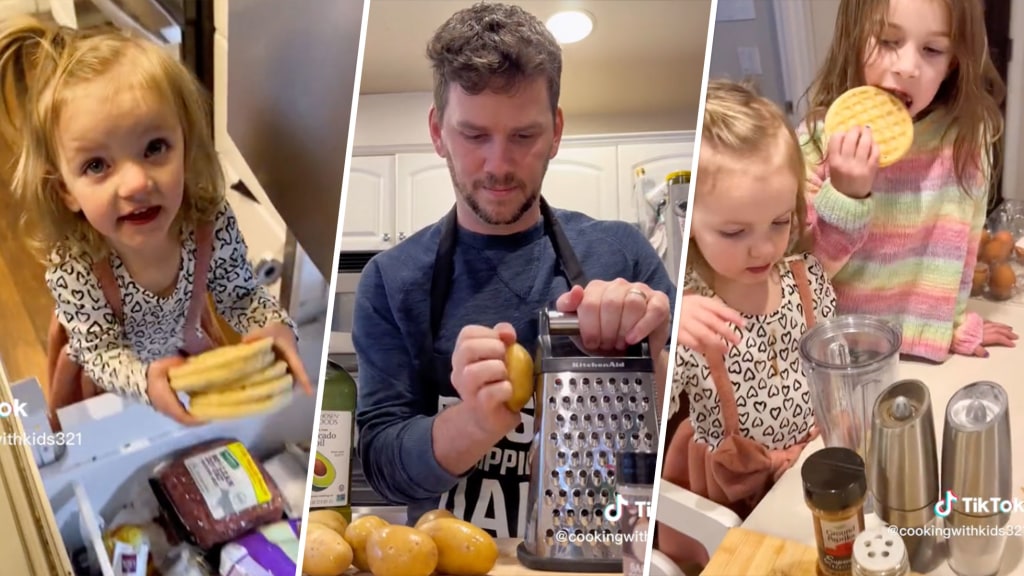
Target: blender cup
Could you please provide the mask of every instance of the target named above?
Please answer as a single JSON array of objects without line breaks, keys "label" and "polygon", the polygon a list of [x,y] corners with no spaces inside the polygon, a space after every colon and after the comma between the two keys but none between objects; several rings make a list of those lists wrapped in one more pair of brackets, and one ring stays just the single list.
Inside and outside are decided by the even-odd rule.
[{"label": "blender cup", "polygon": [[805,333],[800,342],[800,353],[817,424],[826,447],[844,447],[855,451],[868,462],[873,407],[881,392],[897,380],[899,352],[903,338],[899,327],[881,318],[862,315],[844,315],[820,323]]}]

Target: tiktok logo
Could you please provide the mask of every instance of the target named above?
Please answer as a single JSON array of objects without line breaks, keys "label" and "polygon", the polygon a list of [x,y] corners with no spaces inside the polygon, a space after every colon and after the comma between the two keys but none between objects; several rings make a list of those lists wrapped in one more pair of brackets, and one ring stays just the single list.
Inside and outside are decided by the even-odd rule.
[{"label": "tiktok logo", "polygon": [[627,504],[626,500],[620,495],[617,494],[614,502],[605,507],[604,515],[607,520],[613,522],[617,522],[621,517],[623,505]]},{"label": "tiktok logo", "polygon": [[935,514],[941,518],[945,518],[949,516],[952,510],[952,504],[958,500],[958,497],[951,491],[947,491],[945,497],[937,502],[934,507]]}]

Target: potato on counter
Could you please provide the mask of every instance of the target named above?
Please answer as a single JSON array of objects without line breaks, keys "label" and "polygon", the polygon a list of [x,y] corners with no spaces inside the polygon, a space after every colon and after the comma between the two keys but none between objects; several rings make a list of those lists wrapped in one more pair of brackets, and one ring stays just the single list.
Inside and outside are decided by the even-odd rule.
[{"label": "potato on counter", "polygon": [[499,554],[497,543],[488,533],[476,526],[463,520],[454,518],[438,518],[422,525],[420,529],[434,541],[438,550],[437,569],[439,573],[451,576],[484,576],[490,572],[496,564]]},{"label": "potato on counter", "polygon": [[373,576],[430,576],[438,566],[439,553],[438,548],[432,538],[422,531],[410,527],[398,525],[390,525],[373,531],[366,542],[366,557]]},{"label": "potato on counter", "polygon": [[369,571],[370,567],[367,559],[366,550],[367,541],[372,533],[378,529],[389,526],[389,523],[377,516],[367,515],[353,520],[346,529],[344,534],[344,538],[351,548],[353,552],[353,565],[362,571]]},{"label": "potato on counter", "polygon": [[310,522],[307,529],[302,568],[302,573],[308,576],[340,576],[352,566],[353,554],[352,549],[342,536],[330,528],[321,524]]}]

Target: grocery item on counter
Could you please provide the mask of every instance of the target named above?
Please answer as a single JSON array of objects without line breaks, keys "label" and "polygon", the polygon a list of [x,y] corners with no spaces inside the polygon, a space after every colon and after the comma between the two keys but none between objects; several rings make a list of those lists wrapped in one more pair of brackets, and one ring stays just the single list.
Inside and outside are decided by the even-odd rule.
[{"label": "grocery item on counter", "polygon": [[440,517],[426,523],[417,528],[432,539],[437,549],[437,560],[436,569],[438,573],[453,576],[484,576],[490,572],[496,564],[499,554],[497,543],[488,533],[476,526],[461,519]]},{"label": "grocery item on counter", "polygon": [[217,348],[191,358],[184,364],[171,369],[168,374],[170,385],[176,391],[189,393],[189,412],[198,419],[210,421],[239,418],[272,412],[289,404],[292,399],[294,381],[285,361],[277,359],[271,337],[260,340]]},{"label": "grocery item on counter", "polygon": [[826,137],[858,127],[869,127],[874,141],[878,146],[880,154],[879,166],[884,167],[896,162],[908,151],[913,141],[914,132],[913,123],[905,104],[892,94],[880,88],[866,85],[854,88],[843,93],[829,106],[824,122],[824,131]]},{"label": "grocery item on counter", "polygon": [[284,513],[289,518],[299,518],[303,515],[307,478],[307,467],[308,459],[300,463],[292,453],[286,450],[277,454],[263,462],[263,466],[267,473],[278,487],[281,492],[284,503]]},{"label": "grocery item on counter", "polygon": [[505,362],[509,380],[512,386],[512,396],[505,404],[512,412],[519,412],[529,401],[535,390],[535,380],[533,360],[530,354],[521,344],[514,342],[506,348]]},{"label": "grocery item on counter", "polygon": [[155,563],[150,551],[151,547],[150,540],[144,528],[137,525],[126,524],[104,533],[103,542],[115,576],[145,576],[155,574]]},{"label": "grocery item on counter", "polygon": [[284,503],[281,492],[261,464],[256,462],[242,443],[232,439],[217,439],[193,446],[156,467],[149,482],[163,512],[182,539],[204,550],[229,542],[249,531],[282,518]]},{"label": "grocery item on counter", "polygon": [[316,523],[308,523],[303,558],[302,573],[308,576],[339,576],[352,566],[353,556],[353,550],[343,537],[329,527]]},{"label": "grocery item on counter", "polygon": [[187,544],[180,544],[168,552],[159,569],[160,576],[213,576],[215,573],[206,561],[201,551]]},{"label": "grocery item on counter", "polygon": [[864,531],[864,505],[867,489],[867,481],[863,459],[853,450],[841,447],[831,447],[816,451],[807,458],[801,468],[801,472],[805,502],[812,512],[818,553],[818,571],[826,576],[842,576],[850,574],[854,541],[859,534]]},{"label": "grocery item on counter", "polygon": [[1000,301],[1013,298],[1017,289],[1017,273],[1014,267],[1021,265],[1021,256],[1024,255],[1024,250],[1016,246],[1013,234],[1007,230],[1000,230],[993,233],[987,229],[983,231],[978,250],[978,262],[975,268],[972,284],[971,296],[984,296],[990,299]]},{"label": "grocery item on counter", "polygon": [[653,488],[656,478],[657,451],[624,451],[616,454],[616,500],[619,525],[621,534],[632,535],[622,543],[623,576],[643,576],[650,521],[650,505],[653,499]]},{"label": "grocery item on counter", "polygon": [[352,470],[351,465],[355,433],[354,414],[356,407],[356,383],[347,370],[328,360],[322,399],[310,500],[310,509],[335,509],[347,519],[351,519],[350,491]]},{"label": "grocery item on counter", "polygon": [[388,526],[389,523],[377,516],[371,515],[366,515],[353,520],[346,529],[344,535],[344,540],[348,543],[352,550],[353,556],[352,564],[362,571],[367,571],[371,569],[366,554],[366,543],[369,537],[375,530]]},{"label": "grocery item on counter", "polygon": [[372,576],[431,576],[438,566],[439,550],[434,540],[424,532],[411,527],[399,525],[389,525],[372,531],[366,541],[366,556]]},{"label": "grocery item on counter", "polygon": [[349,523],[341,513],[335,510],[326,510],[320,510],[310,511],[306,518],[307,523],[313,523],[322,525],[331,529],[343,537],[347,528]]},{"label": "grocery item on counter", "polygon": [[220,557],[219,572],[221,576],[294,576],[298,559],[300,521],[293,519],[266,524],[225,545],[221,550]]}]

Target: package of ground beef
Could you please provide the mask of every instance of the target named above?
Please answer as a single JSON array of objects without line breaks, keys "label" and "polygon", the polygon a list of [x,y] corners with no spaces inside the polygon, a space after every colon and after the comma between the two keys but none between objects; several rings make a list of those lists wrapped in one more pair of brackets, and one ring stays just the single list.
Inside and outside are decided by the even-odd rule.
[{"label": "package of ground beef", "polygon": [[183,539],[205,550],[230,541],[249,531],[282,518],[284,503],[282,495],[270,476],[238,440],[219,439],[194,446],[155,467],[150,484],[167,517]]}]

